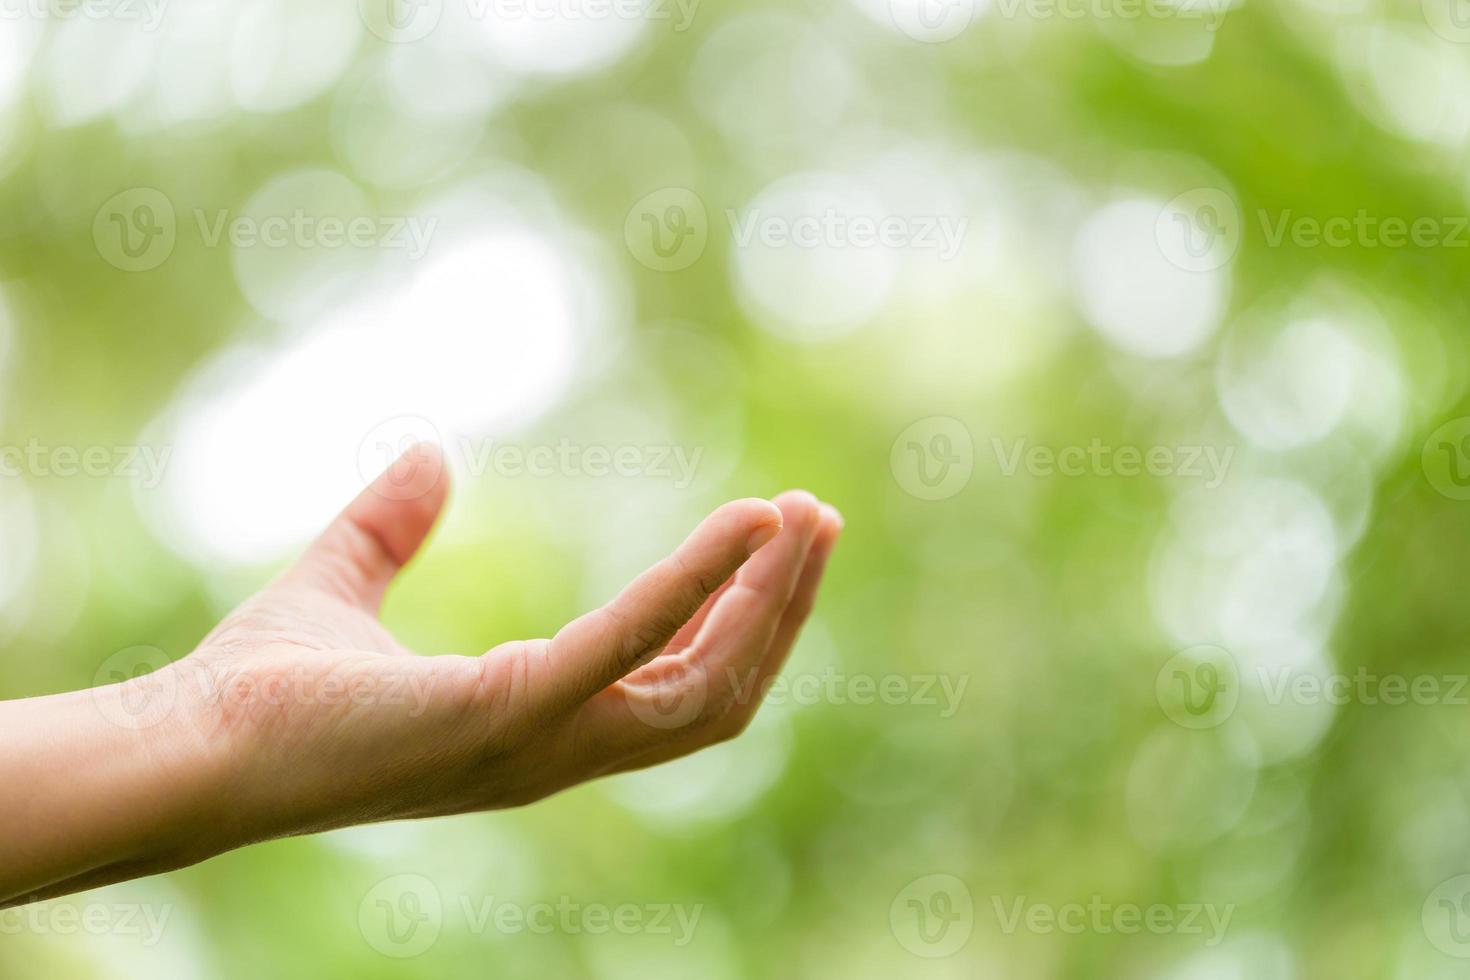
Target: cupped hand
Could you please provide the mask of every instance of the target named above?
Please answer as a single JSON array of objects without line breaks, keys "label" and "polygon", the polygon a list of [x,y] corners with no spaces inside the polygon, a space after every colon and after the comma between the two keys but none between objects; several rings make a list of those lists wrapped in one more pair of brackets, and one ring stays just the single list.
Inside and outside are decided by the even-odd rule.
[{"label": "cupped hand", "polygon": [[259,839],[376,820],[447,814],[524,804],[599,775],[660,763],[734,736],[747,726],[772,675],[780,669],[812,607],[825,565],[843,524],[836,511],[803,491],[726,503],[706,518],[672,554],[638,577],[609,603],[569,623],[552,638],[504,642],[480,656],[422,656],[405,648],[378,622],[378,609],[390,582],[423,543],[443,506],[449,478],[436,448],[422,445],[411,450],[350,504],[289,570],[227,617],[191,656],[170,667],[175,689],[186,693],[193,732],[217,762],[229,801],[214,817],[236,838]]}]

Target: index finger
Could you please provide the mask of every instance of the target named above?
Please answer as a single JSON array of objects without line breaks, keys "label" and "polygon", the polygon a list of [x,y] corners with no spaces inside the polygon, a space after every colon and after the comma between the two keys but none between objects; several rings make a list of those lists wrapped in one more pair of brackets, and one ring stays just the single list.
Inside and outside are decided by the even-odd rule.
[{"label": "index finger", "polygon": [[550,642],[546,655],[552,682],[551,698],[572,707],[590,698],[657,654],[715,591],[781,530],[782,513],[772,502],[759,499],[746,499],[724,504],[704,520],[673,553],[636,578],[614,600],[566,625]]}]

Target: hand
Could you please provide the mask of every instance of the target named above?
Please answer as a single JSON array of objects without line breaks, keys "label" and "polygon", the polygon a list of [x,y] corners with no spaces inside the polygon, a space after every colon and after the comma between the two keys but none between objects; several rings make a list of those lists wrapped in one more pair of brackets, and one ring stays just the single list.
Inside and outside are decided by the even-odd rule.
[{"label": "hand", "polygon": [[525,804],[602,774],[655,764],[735,736],[749,723],[769,677],[781,668],[813,604],[825,563],[842,526],[837,512],[804,492],[727,503],[709,516],[672,555],[641,575],[610,603],[564,626],[553,638],[502,643],[480,657],[414,655],[378,623],[377,610],[390,581],[424,541],[445,501],[448,474],[436,449],[418,446],[363,492],[285,574],[226,618],[190,657],[138,682],[144,694],[165,685],[186,699],[191,735],[221,767],[216,775],[228,787],[211,821],[227,838],[221,846],[375,820],[448,814]]}]

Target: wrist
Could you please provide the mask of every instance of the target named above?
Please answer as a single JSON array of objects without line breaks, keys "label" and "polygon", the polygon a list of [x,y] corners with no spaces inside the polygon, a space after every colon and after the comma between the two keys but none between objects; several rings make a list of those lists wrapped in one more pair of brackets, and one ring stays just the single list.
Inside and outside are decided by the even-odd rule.
[{"label": "wrist", "polygon": [[123,755],[136,760],[137,774],[133,784],[143,788],[146,818],[134,827],[126,860],[142,861],[163,870],[186,866],[247,843],[251,837],[247,810],[238,805],[232,772],[238,756],[231,750],[229,733],[219,722],[218,703],[207,662],[191,656],[142,677],[88,692],[98,713],[114,728]]},{"label": "wrist", "polygon": [[0,825],[25,831],[0,840],[0,903],[64,893],[188,865],[237,845],[245,832],[237,813],[230,810],[229,747],[210,736],[198,688],[186,685],[190,672],[176,664],[142,677],[91,689],[0,704],[0,733],[8,745],[0,773],[18,792],[0,795]]}]

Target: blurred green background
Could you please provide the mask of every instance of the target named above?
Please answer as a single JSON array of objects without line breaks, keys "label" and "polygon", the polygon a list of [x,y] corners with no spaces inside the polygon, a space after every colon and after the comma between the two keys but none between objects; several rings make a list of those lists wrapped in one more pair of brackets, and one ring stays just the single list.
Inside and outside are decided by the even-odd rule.
[{"label": "blurred green background", "polygon": [[[719,501],[802,485],[842,508],[848,527],[787,677],[746,737],[674,765],[585,786],[524,811],[363,828],[253,847],[168,875],[0,914],[0,975],[7,977],[817,977],[1424,978],[1470,976],[1470,719],[1463,554],[1470,545],[1467,290],[1470,273],[1470,13],[1455,0],[1142,5],[1123,0],[856,0],[821,4],[266,0],[15,0],[0,7],[0,442],[0,696],[32,696],[102,683],[114,653],[145,644],[175,659],[286,561],[409,435],[437,436],[457,473],[444,524],[389,598],[384,618],[415,649],[476,653],[508,638],[548,635],[664,552]],[[699,912],[694,929],[592,929],[593,915],[625,905]],[[495,926],[483,910],[574,907],[547,930]],[[571,448],[538,473],[494,462],[501,446]],[[587,473],[587,448],[636,448],[631,472]],[[97,464],[68,476],[67,446]],[[1421,690],[1395,704],[1386,677]]]}]

